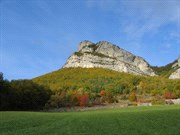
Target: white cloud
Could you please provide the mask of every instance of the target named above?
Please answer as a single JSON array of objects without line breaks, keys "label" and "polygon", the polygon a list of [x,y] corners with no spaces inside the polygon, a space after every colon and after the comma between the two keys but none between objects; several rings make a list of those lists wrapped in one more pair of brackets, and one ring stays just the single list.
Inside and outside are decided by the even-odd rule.
[{"label": "white cloud", "polygon": [[150,1],[130,2],[123,2],[124,6],[125,6],[130,10],[125,11],[127,16],[129,16],[131,17],[130,24],[128,25],[124,28],[124,32],[128,34],[129,36],[134,37],[139,37],[141,38],[145,33],[155,31],[162,26],[163,26],[169,23],[174,23],[177,25],[179,25],[180,13],[180,2],[176,1],[168,1],[164,0],[166,1]]},{"label": "white cloud", "polygon": [[89,7],[99,7],[102,9],[107,9],[115,12],[119,17],[121,16],[125,16],[127,20],[123,20],[120,18],[121,19],[120,23],[123,24],[120,30],[124,32],[129,37],[133,39],[141,38],[143,36],[147,33],[154,34],[156,34],[158,30],[161,26],[164,26],[169,23],[174,23],[178,28],[180,32],[180,1],[178,0],[168,1],[170,0],[149,0],[151,1],[141,0],[136,1],[130,0],[126,1],[108,0],[103,0],[97,1],[91,0],[87,0],[87,3]]}]

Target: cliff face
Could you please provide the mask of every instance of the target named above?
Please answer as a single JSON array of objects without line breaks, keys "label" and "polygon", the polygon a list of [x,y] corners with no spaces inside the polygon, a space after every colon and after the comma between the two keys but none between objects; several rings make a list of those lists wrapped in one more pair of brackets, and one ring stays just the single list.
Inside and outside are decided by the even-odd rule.
[{"label": "cliff face", "polygon": [[136,56],[122,49],[117,46],[105,41],[102,41],[95,44],[89,41],[82,41],[79,46],[78,51],[73,54],[69,57],[66,63],[63,67],[64,68],[76,67],[89,68],[95,68],[93,67],[102,68],[106,68],[121,72],[125,72],[134,74],[139,75],[146,75],[155,76],[155,75],[154,71],[150,68],[149,64],[142,58],[138,56]]},{"label": "cliff face", "polygon": [[169,76],[169,79],[180,79],[180,68],[178,69]]},{"label": "cliff face", "polygon": [[170,75],[169,78],[170,79],[180,79],[180,55],[177,61],[177,63],[176,63],[171,67],[173,68],[177,68],[177,70]]}]

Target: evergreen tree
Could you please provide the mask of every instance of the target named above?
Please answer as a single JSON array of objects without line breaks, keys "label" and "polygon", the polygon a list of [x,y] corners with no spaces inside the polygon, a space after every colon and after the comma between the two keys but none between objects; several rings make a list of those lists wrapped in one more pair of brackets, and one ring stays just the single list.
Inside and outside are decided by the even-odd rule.
[{"label": "evergreen tree", "polygon": [[3,74],[4,73],[0,72],[0,80],[3,80]]}]

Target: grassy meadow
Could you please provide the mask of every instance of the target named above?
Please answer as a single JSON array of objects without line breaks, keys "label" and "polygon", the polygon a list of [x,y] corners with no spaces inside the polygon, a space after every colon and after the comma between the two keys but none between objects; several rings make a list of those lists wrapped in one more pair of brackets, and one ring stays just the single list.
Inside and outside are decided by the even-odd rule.
[{"label": "grassy meadow", "polygon": [[34,135],[40,135],[47,134],[56,135],[61,134],[66,135],[103,135],[108,134],[106,135],[125,134],[151,135],[180,134],[180,105],[173,105],[171,106],[163,106],[141,107],[137,107],[119,108],[98,110],[79,112],[60,112],[62,113],[56,112],[0,112],[0,135],[27,135],[29,134]]}]

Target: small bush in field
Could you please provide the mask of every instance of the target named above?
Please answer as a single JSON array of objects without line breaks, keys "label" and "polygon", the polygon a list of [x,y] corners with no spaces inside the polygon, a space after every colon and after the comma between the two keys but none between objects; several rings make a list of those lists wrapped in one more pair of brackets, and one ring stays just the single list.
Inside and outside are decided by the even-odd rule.
[{"label": "small bush in field", "polygon": [[100,93],[101,96],[104,96],[108,93],[104,90],[101,90]]},{"label": "small bush in field", "polygon": [[167,99],[172,99],[176,98],[174,94],[173,93],[168,91],[169,92],[165,92],[163,95],[164,98]]},{"label": "small bush in field", "polygon": [[147,101],[144,99],[138,99],[137,102],[140,103],[145,103]]},{"label": "small bush in field", "polygon": [[138,100],[137,99],[137,98],[135,93],[133,92],[131,92],[128,99],[133,102]]},{"label": "small bush in field", "polygon": [[180,98],[180,90],[177,90],[176,93],[176,97],[179,98]]},{"label": "small bush in field", "polygon": [[166,102],[165,101],[161,96],[155,96],[152,100],[152,102],[151,100],[152,105],[162,105]]},{"label": "small bush in field", "polygon": [[104,90],[101,90],[100,93],[101,99],[101,103],[106,103],[104,102],[113,103],[114,101],[113,95],[109,92]]},{"label": "small bush in field", "polygon": [[79,95],[78,97],[77,95],[78,102],[79,100],[79,104],[82,108],[83,105],[84,107],[87,102],[89,98],[88,95]]}]

